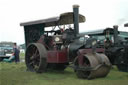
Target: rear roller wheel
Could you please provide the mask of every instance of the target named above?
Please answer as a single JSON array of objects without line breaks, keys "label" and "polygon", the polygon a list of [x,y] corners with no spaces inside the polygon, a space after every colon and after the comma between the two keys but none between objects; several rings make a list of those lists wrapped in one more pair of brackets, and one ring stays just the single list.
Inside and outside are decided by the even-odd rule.
[{"label": "rear roller wheel", "polygon": [[42,44],[38,43],[34,43],[30,44],[27,48],[25,58],[26,65],[28,69],[28,70],[33,71],[40,73],[45,71],[47,66],[46,58],[47,56],[47,52],[45,48]]}]

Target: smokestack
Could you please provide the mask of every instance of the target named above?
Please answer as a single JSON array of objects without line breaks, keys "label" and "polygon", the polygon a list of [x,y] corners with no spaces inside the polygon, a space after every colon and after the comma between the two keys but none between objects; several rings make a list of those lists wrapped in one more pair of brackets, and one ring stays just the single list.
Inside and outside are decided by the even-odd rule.
[{"label": "smokestack", "polygon": [[114,43],[118,43],[118,25],[114,25],[113,27],[114,29]]},{"label": "smokestack", "polygon": [[128,23],[126,23],[125,22],[124,27],[128,27]]},{"label": "smokestack", "polygon": [[76,37],[78,33],[79,35],[79,5],[73,5],[73,17],[74,27],[75,35]]}]

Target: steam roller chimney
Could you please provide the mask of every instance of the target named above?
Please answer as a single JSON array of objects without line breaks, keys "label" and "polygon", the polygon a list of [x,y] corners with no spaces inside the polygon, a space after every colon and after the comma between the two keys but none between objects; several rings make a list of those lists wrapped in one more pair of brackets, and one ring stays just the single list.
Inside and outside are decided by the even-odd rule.
[{"label": "steam roller chimney", "polygon": [[118,43],[118,25],[114,25],[113,27],[114,29],[114,43]]},{"label": "steam roller chimney", "polygon": [[76,37],[79,33],[79,5],[73,5],[73,18],[74,26],[74,30],[75,32],[74,31]]}]

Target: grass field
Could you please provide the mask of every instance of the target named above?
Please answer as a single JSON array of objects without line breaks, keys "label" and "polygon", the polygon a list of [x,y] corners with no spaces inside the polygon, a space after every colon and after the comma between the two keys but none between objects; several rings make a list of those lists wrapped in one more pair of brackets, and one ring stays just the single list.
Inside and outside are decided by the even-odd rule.
[{"label": "grass field", "polygon": [[[75,74],[73,70],[74,69],[68,68],[64,70],[66,71],[61,72],[53,71],[49,71],[45,73],[39,74],[38,74],[34,72],[32,72],[26,71],[26,67],[24,62],[22,62],[17,64],[13,63],[15,62],[11,63],[0,62],[0,85],[128,85],[128,73],[123,72],[119,72],[117,68],[115,67],[111,70],[107,77],[103,78],[99,78],[91,80],[78,79]],[[24,60],[24,54],[22,53],[19,55],[21,56],[20,59],[23,60]]]},{"label": "grass field", "polygon": [[14,63],[9,63],[1,62],[0,65],[0,85],[128,85],[128,73],[123,72],[119,72],[115,66],[114,69],[112,69],[107,77],[103,78],[99,78],[91,80],[78,79],[75,74],[71,68],[68,68],[63,72],[52,71],[40,74],[39,74],[32,72],[26,71],[26,67],[24,63],[24,62],[16,64]]}]

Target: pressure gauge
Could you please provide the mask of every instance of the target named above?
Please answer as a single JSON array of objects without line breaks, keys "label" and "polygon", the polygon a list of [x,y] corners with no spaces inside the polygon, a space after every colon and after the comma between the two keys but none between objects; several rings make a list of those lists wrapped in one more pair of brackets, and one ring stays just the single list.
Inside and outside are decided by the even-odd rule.
[{"label": "pressure gauge", "polygon": [[56,42],[59,42],[60,40],[59,36],[58,38],[57,36],[55,39]]},{"label": "pressure gauge", "polygon": [[96,43],[98,42],[94,41],[92,43],[93,46],[97,44]]}]

